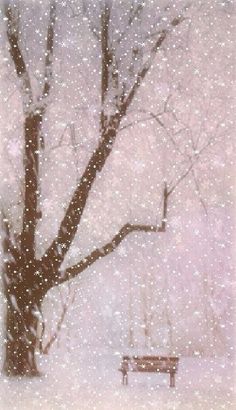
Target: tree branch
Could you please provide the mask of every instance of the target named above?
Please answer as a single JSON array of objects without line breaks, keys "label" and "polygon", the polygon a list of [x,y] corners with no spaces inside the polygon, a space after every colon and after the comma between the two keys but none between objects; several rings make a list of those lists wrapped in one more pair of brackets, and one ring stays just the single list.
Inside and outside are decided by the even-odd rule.
[{"label": "tree branch", "polygon": [[130,8],[128,21],[127,24],[126,28],[120,35],[116,42],[118,43],[116,44],[120,44],[125,37],[126,34],[128,30],[132,25],[136,18],[137,19],[139,17],[145,5],[145,3],[144,2],[140,2],[135,9],[133,2]]},{"label": "tree branch", "polygon": [[163,232],[155,226],[149,225],[135,225],[127,223],[122,227],[119,231],[112,239],[112,240],[102,247],[96,249],[90,254],[82,260],[77,264],[69,268],[64,272],[63,276],[56,279],[56,284],[60,284],[66,281],[75,277],[84,270],[91,265],[96,261],[106,256],[115,250],[118,246],[125,238],[129,234],[134,231],[153,232]]},{"label": "tree branch", "polygon": [[83,259],[77,264],[70,267],[65,270],[62,276],[57,275],[57,277],[54,284],[57,285],[61,284],[75,277],[98,260],[106,256],[114,251],[126,237],[128,235],[133,232],[141,232],[152,233],[157,232],[161,233],[166,231],[167,213],[168,201],[169,193],[165,182],[163,196],[163,210],[161,223],[159,227],[154,225],[136,224],[126,223],[112,239],[112,240],[100,248],[97,248],[91,253]]},{"label": "tree branch", "polygon": [[103,129],[105,125],[104,111],[104,107],[109,84],[109,68],[112,63],[111,55],[110,51],[109,42],[109,34],[110,12],[110,8],[106,1],[104,8],[101,14],[101,42],[102,60],[101,65],[102,63],[101,86],[101,102],[102,106],[101,115],[101,128]]},{"label": "tree branch", "polygon": [[[24,195],[23,223],[21,237],[21,249],[28,266],[35,260],[35,231],[38,219],[38,191],[39,187],[38,174],[39,163],[40,135],[45,107],[41,106],[33,106],[33,96],[29,74],[25,60],[19,44],[19,18],[20,14],[17,5],[11,5],[7,0],[4,10],[7,21],[7,36],[10,48],[10,52],[15,68],[18,77],[21,83],[21,90],[23,98],[24,122]],[[50,90],[52,71],[51,71],[53,48],[55,16],[55,1],[52,0],[50,4],[49,22],[47,35],[45,65],[45,81],[43,89],[43,97],[47,96]]]},{"label": "tree branch", "polygon": [[27,112],[33,102],[33,98],[31,85],[30,78],[24,58],[23,54],[20,48],[19,41],[19,11],[17,5],[11,5],[9,1],[5,2],[4,10],[5,16],[7,20],[7,35],[9,46],[9,51],[18,77],[20,81],[22,97],[23,97],[23,109]]},{"label": "tree branch", "polygon": [[79,224],[85,207],[87,202],[89,193],[96,178],[97,172],[100,172],[103,168],[107,159],[111,152],[117,134],[117,130],[121,119],[118,113],[110,118],[110,120],[107,126],[99,140],[97,148],[93,153],[88,163],[76,189],[75,190],[59,228],[57,235],[50,246],[45,253],[41,260],[43,267],[50,271],[52,275],[56,273],[66,254],[76,233]]},{"label": "tree branch", "polygon": [[[146,76],[152,65],[153,60],[157,52],[166,38],[170,30],[164,29],[160,32],[160,33],[157,40],[155,42],[151,49],[149,58],[142,68],[138,73],[136,77],[136,79],[128,95],[124,101],[123,104],[121,111],[126,112],[132,102],[135,95],[142,82]],[[179,16],[181,17],[175,17],[170,24],[173,28],[177,26],[183,21],[184,21],[184,16]]]},{"label": "tree branch", "polygon": [[[116,138],[120,123],[133,99],[139,86],[150,68],[154,56],[157,51],[166,37],[168,31],[164,29],[152,48],[148,62],[139,73],[134,85],[127,98],[121,98],[115,114],[108,116],[104,114],[104,105],[109,84],[110,77],[112,70],[108,70],[112,63],[112,57],[109,46],[109,36],[110,6],[106,0],[104,9],[101,15],[102,35],[102,85],[101,94],[102,106],[100,126],[101,136],[97,148],[92,155],[68,206],[64,217],[60,225],[57,235],[41,259],[43,269],[46,269],[52,278],[56,276],[60,266],[74,238],[88,199],[89,193],[96,178],[97,173],[103,169],[107,159],[111,152]],[[173,20],[171,24],[174,27],[182,22],[183,18],[179,17]]]},{"label": "tree branch", "polygon": [[193,178],[196,188],[197,193],[199,197],[201,205],[202,205],[206,215],[208,214],[208,212],[207,207],[201,194],[201,192],[198,180],[197,179],[196,175],[194,171],[194,169],[192,169],[192,174]]},{"label": "tree branch", "polygon": [[128,128],[136,126],[137,124],[146,122],[152,120],[152,116],[150,116],[148,117],[135,120],[134,121],[127,124],[121,127],[119,131],[123,131]]},{"label": "tree branch", "polygon": [[213,145],[212,140],[213,142],[214,137],[211,137],[207,143],[199,150],[195,156],[195,158],[192,158],[190,155],[189,158],[190,163],[189,166],[181,176],[177,179],[176,183],[172,186],[168,192],[169,195],[172,194],[177,187],[189,174],[193,169],[196,163],[199,159],[201,155],[209,146]]},{"label": "tree branch", "polygon": [[45,64],[44,83],[42,95],[43,99],[44,98],[48,96],[50,91],[52,79],[52,66],[53,60],[54,42],[55,32],[54,32],[56,17],[56,5],[55,0],[52,0],[50,3],[49,20],[47,32],[46,48],[45,57]]},{"label": "tree branch", "polygon": [[105,7],[101,15],[102,39],[101,45],[102,59],[101,94],[101,102],[102,106],[101,110],[100,127],[101,136],[96,149],[93,153],[88,163],[76,189],[75,190],[64,217],[60,225],[59,230],[57,235],[43,257],[41,261],[44,267],[51,272],[52,275],[56,273],[66,254],[74,238],[84,210],[86,205],[89,193],[96,178],[97,172],[101,172],[112,149],[115,140],[122,116],[118,109],[114,115],[107,116],[105,112],[105,104],[108,88],[112,79],[113,71],[110,66],[113,64],[113,55],[109,46],[109,36],[110,6],[106,0]]},{"label": "tree branch", "polygon": [[10,52],[15,68],[18,77],[21,83],[21,89],[23,100],[23,108],[25,117],[24,126],[24,133],[25,139],[24,152],[25,156],[24,161],[24,196],[25,196],[23,216],[22,249],[27,250],[27,259],[33,259],[34,255],[34,234],[37,217],[37,198],[38,176],[38,133],[41,121],[41,116],[37,113],[35,116],[30,110],[33,98],[29,75],[25,61],[19,45],[19,11],[17,6],[11,6],[9,2],[7,2],[4,9],[7,20],[7,36],[10,48]]}]

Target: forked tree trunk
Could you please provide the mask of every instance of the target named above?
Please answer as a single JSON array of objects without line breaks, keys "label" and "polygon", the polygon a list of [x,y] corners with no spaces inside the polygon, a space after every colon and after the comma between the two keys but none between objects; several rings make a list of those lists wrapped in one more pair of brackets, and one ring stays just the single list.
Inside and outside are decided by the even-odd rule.
[{"label": "forked tree trunk", "polygon": [[[97,260],[113,252],[125,237],[132,232],[165,232],[167,203],[168,195],[175,189],[176,184],[169,193],[166,185],[164,193],[163,219],[159,228],[155,226],[126,223],[112,239],[101,248],[97,248],[75,265],[67,268],[61,278],[60,268],[77,232],[90,192],[98,174],[103,168],[113,148],[120,125],[128,110],[142,82],[151,68],[153,59],[166,37],[169,30],[160,31],[150,50],[150,55],[137,72],[132,86],[129,92],[125,80],[118,77],[117,71],[118,61],[109,37],[110,13],[109,2],[106,1],[104,10],[101,14],[101,108],[100,135],[98,146],[92,154],[70,201],[57,233],[49,247],[45,252],[40,261],[36,260],[35,243],[35,236],[38,220],[41,216],[38,201],[40,187],[39,168],[39,154],[43,146],[43,139],[40,140],[40,132],[47,106],[51,86],[54,37],[54,27],[56,20],[56,1],[50,0],[49,20],[46,41],[44,85],[40,98],[34,95],[31,85],[31,77],[21,49],[20,33],[18,22],[20,16],[18,6],[14,7],[9,1],[4,2],[4,11],[7,23],[7,36],[10,54],[19,80],[23,99],[25,145],[24,154],[24,205],[22,221],[22,231],[19,236],[20,240],[16,247],[11,242],[11,236],[8,228],[5,242],[4,253],[10,255],[7,272],[4,276],[4,289],[7,302],[6,323],[6,351],[4,369],[5,374],[20,376],[34,376],[38,374],[35,356],[35,352],[38,345],[37,328],[42,300],[49,289],[75,277]],[[173,28],[183,21],[183,17],[175,17],[170,24]],[[129,22],[130,27],[140,8],[139,5]],[[114,95],[114,90],[116,95],[111,104],[110,95]],[[38,107],[34,106],[36,101],[40,102]],[[110,116],[110,107],[113,112]]]}]

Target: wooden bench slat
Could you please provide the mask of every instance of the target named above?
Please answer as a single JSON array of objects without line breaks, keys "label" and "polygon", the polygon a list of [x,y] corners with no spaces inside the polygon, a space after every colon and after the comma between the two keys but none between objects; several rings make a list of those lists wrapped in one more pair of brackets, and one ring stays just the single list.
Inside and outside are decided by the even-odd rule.
[{"label": "wooden bench slat", "polygon": [[123,375],[123,385],[125,381],[128,385],[128,372],[145,372],[166,373],[170,373],[170,386],[174,388],[175,382],[175,374],[177,373],[178,367],[179,357],[157,356],[135,356],[124,356],[122,361],[120,370]]}]

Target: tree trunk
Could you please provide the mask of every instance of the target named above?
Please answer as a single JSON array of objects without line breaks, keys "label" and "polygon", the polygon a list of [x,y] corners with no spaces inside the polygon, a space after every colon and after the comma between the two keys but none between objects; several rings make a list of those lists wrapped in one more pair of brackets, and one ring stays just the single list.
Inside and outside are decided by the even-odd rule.
[{"label": "tree trunk", "polygon": [[23,315],[15,310],[13,307],[8,304],[6,316],[6,329],[7,333],[6,338],[6,346],[5,359],[3,371],[8,376],[34,376],[39,375],[35,358],[36,340],[36,334],[38,319],[33,314],[31,310]]},{"label": "tree trunk", "polygon": [[[37,368],[35,353],[37,346],[37,328],[40,317],[40,313],[42,297],[39,296],[39,289],[34,287],[30,288],[30,284],[26,285],[27,281],[19,273],[16,277],[16,282],[9,280],[9,276],[6,275],[5,288],[4,286],[6,301],[5,340],[5,360],[3,368],[3,372],[8,376],[36,376],[40,374]],[[22,281],[18,281],[20,277]]]}]

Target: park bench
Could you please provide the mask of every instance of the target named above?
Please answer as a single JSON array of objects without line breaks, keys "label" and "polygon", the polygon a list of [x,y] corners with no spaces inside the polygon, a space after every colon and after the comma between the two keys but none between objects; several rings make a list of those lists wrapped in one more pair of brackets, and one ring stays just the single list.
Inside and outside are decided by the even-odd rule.
[{"label": "park bench", "polygon": [[170,387],[175,387],[175,374],[177,373],[178,367],[179,358],[175,357],[153,356],[123,356],[120,369],[118,370],[122,372],[122,383],[128,385],[128,372],[147,372],[164,373],[168,373],[170,376]]}]

